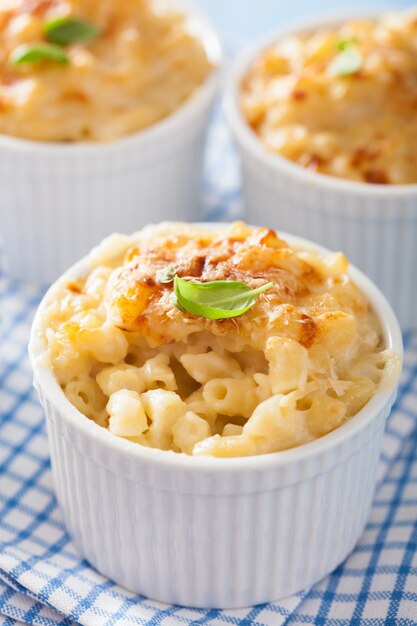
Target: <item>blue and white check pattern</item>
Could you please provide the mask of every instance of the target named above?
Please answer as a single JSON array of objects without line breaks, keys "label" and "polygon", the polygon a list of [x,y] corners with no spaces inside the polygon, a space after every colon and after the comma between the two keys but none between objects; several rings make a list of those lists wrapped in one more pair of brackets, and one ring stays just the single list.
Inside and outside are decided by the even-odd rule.
[{"label": "blue and white check pattern", "polygon": [[[31,387],[31,374],[26,353],[30,322],[42,291],[27,285],[11,284],[4,280],[2,284],[2,333],[0,343],[0,624],[10,626],[21,623],[43,626],[71,626],[77,624],[92,626],[227,626],[274,626],[304,624],[339,626],[350,624],[417,626],[417,334],[406,336],[405,366],[396,407],[388,422],[379,469],[380,484],[367,528],[354,552],[334,573],[311,589],[280,602],[242,610],[210,611],[162,605],[142,597],[134,596],[101,576],[79,557],[65,529],[53,492],[43,414]],[[240,216],[240,197],[236,160],[223,124],[218,119],[212,126],[205,189],[208,219],[230,219]]]}]

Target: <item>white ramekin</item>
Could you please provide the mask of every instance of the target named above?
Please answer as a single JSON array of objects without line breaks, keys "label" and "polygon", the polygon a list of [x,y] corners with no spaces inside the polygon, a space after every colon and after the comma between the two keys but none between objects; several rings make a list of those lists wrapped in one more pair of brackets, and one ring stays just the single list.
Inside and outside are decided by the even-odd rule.
[{"label": "white ramekin", "polygon": [[[333,432],[311,443],[284,452],[254,457],[222,459],[189,456],[142,447],[114,436],[82,415],[66,398],[47,363],[41,331],[45,303],[54,296],[59,280],[49,291],[40,306],[33,324],[29,349],[34,375],[34,383],[45,411],[55,489],[67,527],[80,552],[98,571],[130,590],[160,601],[188,606],[212,608],[236,608],[280,599],[315,583],[341,563],[354,547],[364,528],[372,502],[382,434],[396,394],[396,389],[379,393],[352,419]],[[390,306],[378,289],[357,269],[351,268],[350,275],[366,294],[380,319],[386,344],[402,357],[402,339],[398,323]],[[86,275],[90,266],[87,258],[65,273],[63,279]],[[290,243],[315,250],[321,249],[295,237],[285,236]]]},{"label": "white ramekin", "polygon": [[[282,29],[262,40],[238,57],[228,78],[224,102],[226,116],[239,150],[241,158],[246,219],[250,222],[265,224],[315,241],[333,250],[341,250],[380,287],[391,303],[403,329],[417,328],[417,184],[393,186],[380,186],[343,180],[309,171],[276,154],[268,153],[260,141],[246,123],[240,109],[238,98],[240,81],[250,64],[266,47],[282,37],[291,33],[313,31],[319,27],[339,24],[344,21],[339,14],[337,18],[320,19]],[[360,12],[352,17],[364,17],[364,12]]]},{"label": "white ramekin", "polygon": [[107,144],[51,144],[0,136],[0,238],[5,249],[6,269],[13,278],[49,283],[90,250],[95,243],[112,232],[133,232],[150,221],[192,219],[199,218],[202,167],[207,126],[218,88],[222,53],[219,39],[209,20],[186,0],[174,0],[189,17],[190,27],[203,41],[214,69],[206,81],[188,102],[166,119],[139,133]]}]

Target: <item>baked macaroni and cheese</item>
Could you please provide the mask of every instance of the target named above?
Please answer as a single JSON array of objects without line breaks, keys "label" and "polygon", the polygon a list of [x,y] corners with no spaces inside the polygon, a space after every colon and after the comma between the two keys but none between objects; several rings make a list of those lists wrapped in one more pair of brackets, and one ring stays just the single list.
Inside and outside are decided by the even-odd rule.
[{"label": "baked macaroni and cheese", "polygon": [[279,154],[303,167],[331,176],[373,184],[408,184],[417,182],[417,11],[383,16],[376,20],[356,19],[335,27],[324,27],[313,32],[285,36],[262,52],[250,66],[241,83],[240,102],[243,115],[268,151]]},{"label": "baked macaroni and cheese", "polygon": [[32,140],[55,142],[108,142],[144,129],[170,115],[191,97],[211,72],[212,68],[203,44],[195,34],[192,20],[172,8],[172,3],[162,0],[103,0],[99,2],[88,0],[6,0],[0,3],[0,133]]},{"label": "baked macaroni and cheese", "polygon": [[357,413],[382,386],[394,385],[399,371],[399,357],[385,348],[378,320],[348,274],[348,262],[342,254],[319,255],[307,250],[296,250],[271,230],[249,227],[239,221],[216,231],[175,222],[149,227],[131,236],[113,235],[90,255],[91,271],[84,278],[62,280],[51,295],[44,313],[43,332],[52,368],[68,399],[86,416],[114,434],[141,445],[189,454],[221,457],[265,454],[307,443],[335,429]]}]

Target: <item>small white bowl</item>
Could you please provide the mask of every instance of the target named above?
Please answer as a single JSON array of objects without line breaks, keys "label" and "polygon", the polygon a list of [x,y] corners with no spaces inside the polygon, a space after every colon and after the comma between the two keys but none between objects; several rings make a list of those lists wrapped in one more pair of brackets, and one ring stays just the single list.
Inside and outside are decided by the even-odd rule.
[{"label": "small white bowl", "polygon": [[187,0],[175,0],[175,5],[189,17],[190,26],[203,43],[214,68],[205,82],[185,104],[164,120],[136,134],[105,144],[57,144],[31,141],[0,135],[0,238],[5,250],[6,268],[11,277],[49,283],[56,279],[65,269],[87,253],[97,241],[114,231],[129,232],[137,230],[150,221],[196,219],[199,215],[202,170],[206,133],[210,114],[218,91],[222,53],[219,38],[209,20]]},{"label": "small white bowl", "polygon": [[225,112],[241,156],[246,221],[269,225],[313,240],[334,250],[341,250],[381,288],[393,306],[403,329],[417,328],[417,291],[416,286],[417,260],[417,184],[381,186],[344,180],[307,170],[279,155],[268,152],[244,119],[238,100],[240,81],[255,58],[272,43],[289,34],[313,31],[320,27],[338,25],[351,18],[373,18],[377,15],[359,11],[355,14],[319,19],[281,29],[257,43],[238,57],[229,75],[224,101]]},{"label": "small white bowl", "polygon": [[[333,432],[308,444],[282,452],[260,456],[225,459],[189,456],[144,447],[116,437],[80,413],[66,398],[47,363],[45,346],[41,333],[44,305],[53,296],[61,279],[49,291],[40,306],[33,324],[29,349],[34,375],[34,383],[45,411],[55,488],[67,527],[80,552],[99,572],[132,591],[163,602],[206,608],[236,608],[280,599],[312,585],[336,568],[352,550],[363,532],[372,501],[382,434],[396,394],[396,389],[377,393],[359,413]],[[388,302],[368,278],[352,266],[350,274],[369,299],[380,320],[386,345],[402,356],[402,339],[398,323]],[[61,280],[84,276],[89,270],[89,259],[84,259],[68,271]],[[295,237],[283,235],[291,244],[318,251],[323,249]]]}]

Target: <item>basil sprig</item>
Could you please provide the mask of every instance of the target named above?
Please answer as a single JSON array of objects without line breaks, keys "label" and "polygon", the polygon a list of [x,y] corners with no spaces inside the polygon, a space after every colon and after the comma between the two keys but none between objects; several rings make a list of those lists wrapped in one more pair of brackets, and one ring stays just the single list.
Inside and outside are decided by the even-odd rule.
[{"label": "basil sprig", "polygon": [[337,50],[342,51],[346,50],[349,46],[356,46],[360,43],[357,37],[352,37],[350,38],[344,39],[340,39],[336,44],[336,46]]},{"label": "basil sprig", "polygon": [[13,64],[36,63],[43,61],[53,61],[62,64],[67,64],[69,61],[67,54],[61,47],[51,44],[46,44],[39,43],[35,44],[23,44],[14,49],[11,55],[10,59]]},{"label": "basil sprig", "polygon": [[204,283],[195,281],[191,282],[175,276],[174,281],[174,296],[177,307],[187,312],[212,320],[230,318],[242,315],[254,305],[258,295],[273,287],[274,283],[270,282],[258,288],[254,289],[240,281],[215,281]]},{"label": "basil sprig", "polygon": [[84,19],[66,16],[54,18],[46,21],[43,28],[45,37],[49,42],[62,46],[66,46],[75,43],[85,43],[94,39],[100,34],[101,29],[97,26]]},{"label": "basil sprig", "polygon": [[16,48],[12,53],[10,57],[11,63],[16,64],[29,63],[33,64],[42,61],[53,61],[63,65],[69,63],[69,58],[64,47],[72,43],[85,43],[97,37],[101,32],[100,28],[93,24],[83,19],[71,17],[58,17],[45,22],[43,26],[44,36],[48,43],[41,43],[24,44]]},{"label": "basil sprig", "polygon": [[340,40],[336,45],[336,47],[339,52],[328,67],[327,71],[330,76],[346,76],[355,74],[362,68],[363,62],[363,58],[358,46],[358,41],[355,37],[350,39]]}]

